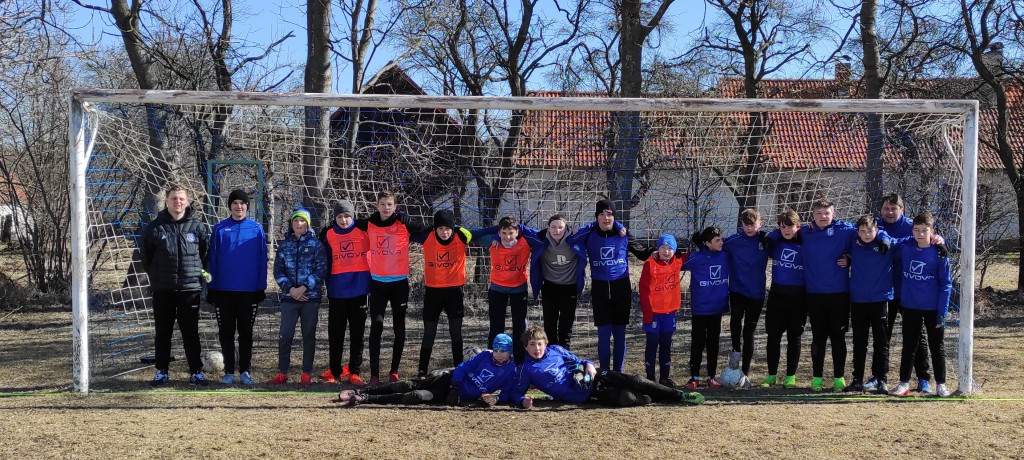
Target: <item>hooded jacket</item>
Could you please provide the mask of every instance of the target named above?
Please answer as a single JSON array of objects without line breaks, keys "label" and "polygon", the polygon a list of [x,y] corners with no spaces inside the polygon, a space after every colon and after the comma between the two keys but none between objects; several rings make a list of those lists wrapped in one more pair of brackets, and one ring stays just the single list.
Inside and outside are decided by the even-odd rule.
[{"label": "hooded jacket", "polygon": [[289,229],[284,240],[279,243],[274,264],[274,277],[280,288],[280,298],[282,302],[296,302],[287,294],[292,287],[303,286],[307,288],[306,296],[312,301],[318,301],[321,297],[321,292],[327,272],[327,264],[325,252],[322,245],[312,231],[308,231],[296,240],[293,229]]}]

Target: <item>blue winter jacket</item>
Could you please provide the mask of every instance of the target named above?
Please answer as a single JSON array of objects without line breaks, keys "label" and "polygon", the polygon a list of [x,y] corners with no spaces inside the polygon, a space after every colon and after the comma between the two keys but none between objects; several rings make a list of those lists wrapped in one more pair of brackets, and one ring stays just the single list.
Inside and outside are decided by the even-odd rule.
[{"label": "blue winter jacket", "polygon": [[767,238],[774,240],[771,250],[772,266],[772,285],[804,287],[806,283],[803,257],[801,244],[788,240],[783,239],[780,231],[776,229],[768,234]]},{"label": "blue winter jacket", "polygon": [[296,302],[287,294],[290,289],[297,286],[306,286],[307,290],[306,296],[312,301],[316,301],[321,298],[327,267],[326,255],[322,245],[312,231],[308,231],[297,240],[293,231],[289,229],[284,240],[279,243],[274,264],[274,277],[281,290],[280,298],[282,302]]},{"label": "blue winter jacket", "polygon": [[690,270],[691,307],[693,315],[716,315],[728,312],[729,277],[729,260],[723,251],[712,251],[705,247],[697,252],[690,254],[682,266],[682,270]]},{"label": "blue winter jacket", "polygon": [[207,289],[235,292],[248,292],[265,291],[267,287],[267,273],[268,253],[265,235],[261,225],[248,217],[238,222],[229,216],[214,226],[211,238],[208,271],[212,277]]},{"label": "blue winter jacket", "polygon": [[902,269],[903,282],[901,296],[901,304],[903,308],[936,312],[936,324],[941,324],[944,320],[947,313],[951,295],[952,282],[950,276],[950,267],[948,258],[939,256],[934,245],[924,248],[920,248],[912,242],[900,246],[900,254],[903,260]]},{"label": "blue winter jacket", "polygon": [[511,401],[516,407],[521,407],[527,390],[532,385],[555,400],[579,404],[584,403],[589,397],[593,389],[592,385],[587,388],[583,388],[576,384],[572,377],[570,366],[593,364],[592,361],[581,359],[567,350],[557,345],[548,345],[542,358],[538,360],[528,354],[523,363],[518,367],[515,381],[511,394]]},{"label": "blue winter jacket", "polygon": [[748,236],[741,230],[724,240],[724,250],[728,257],[730,266],[729,279],[729,291],[737,293],[752,299],[765,299],[766,279],[766,267],[769,254],[759,232],[752,237]]},{"label": "blue winter jacket", "polygon": [[458,385],[460,398],[464,400],[476,400],[483,394],[495,393],[500,390],[498,403],[508,403],[512,396],[512,388],[516,373],[516,366],[510,357],[504,365],[498,366],[494,364],[491,350],[485,350],[475,356],[471,359],[460,364],[454,369],[452,376],[452,386]]},{"label": "blue winter jacket", "polygon": [[[889,224],[880,218],[876,218],[876,222],[880,230],[884,230],[891,238],[899,239],[912,237],[913,224],[912,220],[903,215],[895,223]],[[893,268],[891,271],[892,275],[894,290],[894,298],[899,299],[901,294],[902,276],[902,260],[900,256],[900,251],[893,251],[895,254]]]},{"label": "blue winter jacket", "polygon": [[848,253],[851,238],[857,235],[856,227],[849,223],[841,221],[834,221],[824,228],[820,228],[813,222],[800,228],[804,258],[806,288],[808,293],[823,294],[845,293],[849,292],[849,272],[847,268],[839,267],[836,262],[844,254]]}]

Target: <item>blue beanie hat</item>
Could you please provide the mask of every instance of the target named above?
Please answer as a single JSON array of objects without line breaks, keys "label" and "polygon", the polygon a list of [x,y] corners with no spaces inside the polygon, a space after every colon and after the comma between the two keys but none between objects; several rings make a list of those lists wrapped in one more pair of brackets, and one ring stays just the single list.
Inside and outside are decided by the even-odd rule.
[{"label": "blue beanie hat", "polygon": [[664,245],[668,245],[673,251],[673,252],[677,250],[677,242],[674,236],[669,234],[665,234],[660,237],[657,243],[657,249]]},{"label": "blue beanie hat", "polygon": [[492,348],[493,351],[503,351],[509,353],[513,353],[512,346],[512,339],[508,334],[501,333],[496,336],[493,341]]}]

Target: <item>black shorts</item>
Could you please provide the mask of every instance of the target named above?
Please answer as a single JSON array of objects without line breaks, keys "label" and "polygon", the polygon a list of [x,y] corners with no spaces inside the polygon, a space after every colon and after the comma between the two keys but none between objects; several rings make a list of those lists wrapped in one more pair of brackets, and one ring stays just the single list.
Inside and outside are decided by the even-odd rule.
[{"label": "black shorts", "polygon": [[628,276],[612,281],[592,280],[592,302],[594,322],[595,326],[616,325],[627,325],[631,314],[632,290]]},{"label": "black shorts", "polygon": [[429,322],[438,322],[442,311],[447,315],[449,319],[464,317],[464,296],[462,286],[441,288],[425,287],[423,310],[424,321]]}]

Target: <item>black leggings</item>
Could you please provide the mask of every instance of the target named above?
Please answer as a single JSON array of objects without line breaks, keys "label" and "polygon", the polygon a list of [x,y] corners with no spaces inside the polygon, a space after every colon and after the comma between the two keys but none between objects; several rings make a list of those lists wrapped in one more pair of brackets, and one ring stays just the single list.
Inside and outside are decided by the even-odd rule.
[{"label": "black leggings", "polygon": [[917,310],[904,308],[902,312],[903,316],[903,347],[901,355],[900,374],[900,381],[905,382],[909,381],[913,364],[917,355],[917,346],[920,340],[922,327],[925,329],[928,343],[931,354],[936,384],[944,384],[946,377],[946,367],[944,347],[944,327],[936,328],[937,322],[935,310]]},{"label": "black leggings", "polygon": [[489,330],[487,344],[492,344],[495,337],[505,331],[506,306],[510,306],[512,322],[513,352],[514,360],[517,365],[522,364],[525,358],[525,349],[520,339],[526,328],[527,320],[527,291],[512,293],[504,293],[493,290],[488,290]]},{"label": "black leggings", "polygon": [[420,374],[426,374],[429,367],[432,351],[435,342],[440,313],[444,311],[448,320],[453,366],[456,366],[462,362],[463,350],[463,343],[462,326],[464,314],[464,296],[462,286],[442,288],[436,288],[427,286],[424,292],[424,333],[423,340],[420,350],[418,370]]},{"label": "black leggings", "polygon": [[595,377],[594,389],[590,396],[591,400],[599,404],[620,407],[640,406],[651,402],[666,403],[673,403],[681,401],[682,393],[674,389],[640,377],[611,370],[600,370]]},{"label": "black leggings", "polygon": [[868,303],[852,303],[851,310],[851,316],[853,332],[853,380],[863,382],[865,368],[869,331],[873,339],[872,374],[878,381],[887,382],[887,375],[889,367],[889,338],[887,334],[887,301]]},{"label": "black leggings", "polygon": [[707,368],[709,377],[715,377],[717,370],[717,357],[718,359],[722,314],[716,315],[692,315],[690,362],[690,372],[693,377],[699,376],[700,367],[702,359],[702,353],[706,348],[707,354]]},{"label": "black leggings", "polygon": [[[931,376],[930,371],[928,345],[926,338],[926,334],[919,334],[920,340],[915,354],[914,369],[916,375],[919,380],[930,380]],[[898,317],[903,310],[899,299],[895,299],[889,302],[887,330],[887,336],[891,342],[893,335],[893,330]],[[904,336],[908,332],[903,329]]]},{"label": "black leggings", "polygon": [[363,359],[364,337],[367,315],[367,297],[362,296],[341,299],[329,298],[328,318],[329,368],[335,377],[342,375],[342,357],[347,326],[351,330],[350,341],[350,357],[348,366],[350,373],[359,375]]},{"label": "black leggings", "polygon": [[388,404],[392,405],[403,404],[444,404],[451,387],[452,375],[449,371],[443,374],[419,379],[401,381],[367,388],[364,392],[367,396],[363,403],[376,404]]},{"label": "black leggings", "polygon": [[849,318],[850,306],[848,293],[813,294],[808,292],[807,301],[812,333],[812,341],[811,352],[813,377],[823,377],[824,370],[825,348],[828,342],[831,342],[833,365],[834,371],[833,378],[839,378],[845,376],[845,365],[847,354],[846,334],[849,324]]},{"label": "black leggings", "polygon": [[558,345],[570,350],[571,336],[575,318],[578,301],[578,293],[575,284],[564,285],[552,283],[545,280],[542,285],[541,292],[541,301],[543,312],[543,318],[544,328],[550,344]]},{"label": "black leggings", "polygon": [[238,372],[247,372],[251,370],[253,339],[253,330],[259,302],[252,302],[253,298],[248,293],[234,292],[227,292],[223,299],[218,299],[215,306],[220,341],[224,362],[224,374],[234,374],[236,367],[235,350],[235,336],[236,330],[238,337]]},{"label": "black leggings", "polygon": [[784,331],[787,337],[786,360],[786,376],[796,375],[801,353],[801,339],[807,320],[807,311],[804,287],[798,286],[773,285],[768,295],[765,319],[767,338],[766,348],[768,375],[777,375],[781,351],[781,342]]},{"label": "black leggings", "polygon": [[385,282],[370,280],[369,308],[371,323],[369,343],[370,349],[370,364],[371,376],[380,376],[380,361],[381,338],[383,333],[384,316],[389,302],[392,308],[394,335],[394,340],[390,373],[397,373],[399,368],[406,338],[406,314],[408,306],[409,289],[408,278],[399,281]]},{"label": "black leggings", "polygon": [[751,298],[738,293],[730,292],[729,297],[731,314],[730,323],[730,328],[733,351],[742,351],[742,371],[748,375],[754,349],[754,334],[764,303],[764,299]]}]

